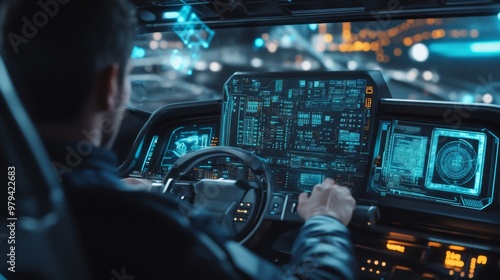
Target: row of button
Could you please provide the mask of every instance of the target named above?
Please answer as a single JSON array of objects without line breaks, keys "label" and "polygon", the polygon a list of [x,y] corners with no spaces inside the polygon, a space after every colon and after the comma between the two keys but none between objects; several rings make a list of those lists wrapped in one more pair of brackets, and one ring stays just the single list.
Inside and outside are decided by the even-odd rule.
[{"label": "row of button", "polygon": [[249,214],[250,216],[252,205],[252,203],[241,202],[239,205],[235,210],[233,221],[243,223],[247,221]]}]

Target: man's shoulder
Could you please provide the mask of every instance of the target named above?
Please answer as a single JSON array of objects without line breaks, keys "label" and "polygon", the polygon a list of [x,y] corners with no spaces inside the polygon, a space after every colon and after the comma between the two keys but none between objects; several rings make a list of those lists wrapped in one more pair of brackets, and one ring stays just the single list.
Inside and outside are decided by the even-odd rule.
[{"label": "man's shoulder", "polygon": [[51,160],[51,166],[60,182],[67,188],[95,187],[99,186],[115,188],[123,188],[124,184],[121,181],[117,172],[117,160],[115,155],[111,150],[93,145],[87,141],[72,141],[44,140],[45,146]]}]

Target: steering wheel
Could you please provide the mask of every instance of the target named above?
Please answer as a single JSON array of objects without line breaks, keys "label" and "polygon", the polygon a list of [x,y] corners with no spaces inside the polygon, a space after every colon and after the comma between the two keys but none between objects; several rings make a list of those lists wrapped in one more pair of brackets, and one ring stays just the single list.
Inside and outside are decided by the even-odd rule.
[{"label": "steering wheel", "polygon": [[[191,203],[195,208],[208,210],[224,226],[234,233],[237,240],[241,243],[247,243],[253,239],[263,226],[263,220],[266,206],[269,202],[274,185],[271,169],[265,160],[246,150],[239,148],[223,146],[217,146],[187,153],[178,159],[163,179],[164,192],[173,194],[177,199]],[[200,164],[209,165],[208,169],[199,168]],[[215,171],[225,175],[211,173]],[[220,178],[218,179],[206,179],[208,178]]]}]

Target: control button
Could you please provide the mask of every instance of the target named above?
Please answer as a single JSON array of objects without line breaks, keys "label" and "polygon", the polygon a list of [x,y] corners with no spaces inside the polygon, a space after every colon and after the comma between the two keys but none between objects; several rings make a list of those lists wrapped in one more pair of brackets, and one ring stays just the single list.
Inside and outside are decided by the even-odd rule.
[{"label": "control button", "polygon": [[250,210],[248,209],[236,209],[236,213],[240,215],[248,215],[250,214]]},{"label": "control button", "polygon": [[241,202],[239,205],[239,208],[251,208],[252,206],[252,204],[250,203],[245,202]]},{"label": "control button", "polygon": [[234,220],[236,222],[246,222],[247,220],[247,218],[245,217],[234,217],[233,221]]},{"label": "control button", "polygon": [[279,215],[281,214],[283,210],[284,198],[281,196],[274,196],[271,201],[270,213],[272,215]]}]

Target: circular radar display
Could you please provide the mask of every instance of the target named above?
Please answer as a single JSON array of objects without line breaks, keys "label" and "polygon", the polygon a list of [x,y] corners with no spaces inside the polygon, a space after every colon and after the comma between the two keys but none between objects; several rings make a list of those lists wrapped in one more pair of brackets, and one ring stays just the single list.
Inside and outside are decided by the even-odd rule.
[{"label": "circular radar display", "polygon": [[476,167],[477,155],[471,144],[462,140],[453,141],[446,144],[440,149],[437,155],[437,172],[446,183],[453,185],[463,185],[472,179],[476,171]]}]

